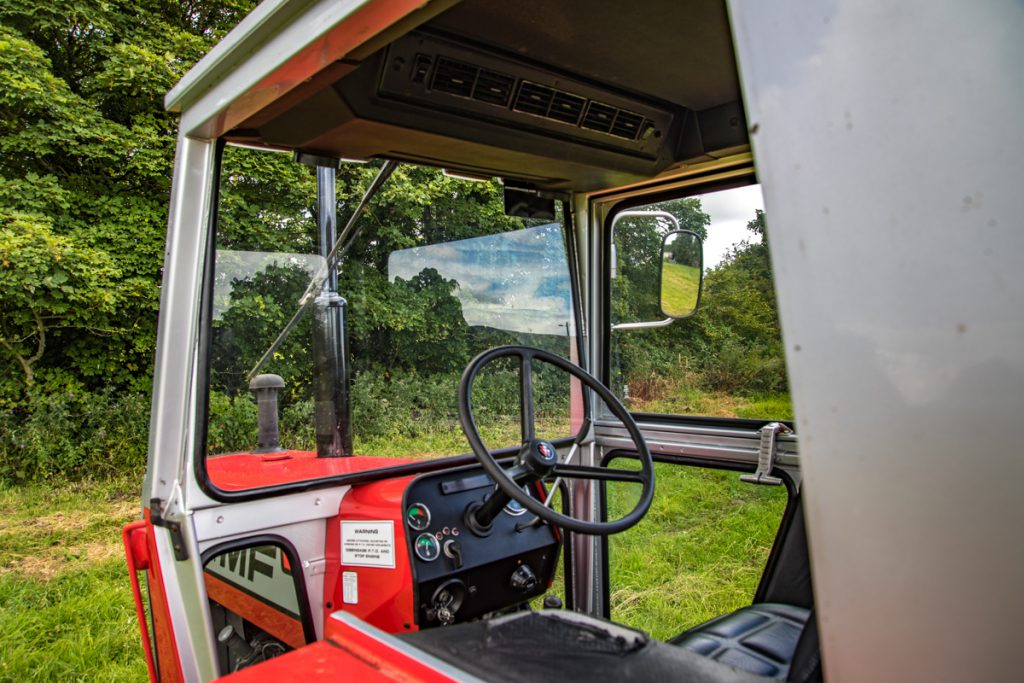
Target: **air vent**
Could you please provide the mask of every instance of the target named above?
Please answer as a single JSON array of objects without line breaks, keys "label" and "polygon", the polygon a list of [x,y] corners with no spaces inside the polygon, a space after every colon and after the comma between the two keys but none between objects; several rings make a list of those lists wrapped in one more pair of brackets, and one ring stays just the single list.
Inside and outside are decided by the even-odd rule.
[{"label": "air vent", "polygon": [[[449,37],[427,32],[413,32],[391,43],[381,61],[379,95],[394,102],[385,106],[399,107],[403,103],[424,107],[431,111],[423,119],[423,129],[466,139],[483,134],[485,127],[505,126],[547,137],[554,144],[570,142],[617,152],[637,158],[655,160],[667,153],[664,132],[672,129],[676,113],[610,88],[518,60],[515,56],[474,48]],[[456,122],[471,119],[479,122],[473,131],[453,129]]]},{"label": "air vent", "polygon": [[515,77],[487,70],[480,70],[472,95],[472,99],[491,104],[502,106],[507,106],[515,83]]},{"label": "air vent", "polygon": [[595,101],[591,101],[584,116],[582,123],[580,124],[583,128],[604,133],[610,132],[618,110],[615,108]]},{"label": "air vent", "polygon": [[539,116],[547,116],[555,91],[548,87],[527,81],[522,81],[517,97],[513,106],[513,110]]},{"label": "air vent", "polygon": [[438,57],[431,88],[435,90],[468,98],[472,96],[474,83],[477,77],[478,68],[472,65],[450,59],[446,57]]},{"label": "air vent", "polygon": [[586,102],[585,98],[570,94],[556,91],[548,114],[549,118],[565,123],[575,125],[578,123]]},{"label": "air vent", "polygon": [[619,110],[611,129],[610,134],[630,140],[636,140],[642,128],[644,116],[623,110]]}]

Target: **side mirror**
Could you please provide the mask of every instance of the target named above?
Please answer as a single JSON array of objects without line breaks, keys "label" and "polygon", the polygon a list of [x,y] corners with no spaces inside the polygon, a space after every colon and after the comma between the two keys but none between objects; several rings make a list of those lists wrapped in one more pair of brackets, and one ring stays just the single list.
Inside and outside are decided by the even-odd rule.
[{"label": "side mirror", "polygon": [[703,250],[700,235],[688,230],[676,230],[667,234],[662,242],[661,259],[660,292],[659,300],[662,313],[667,317],[673,319],[685,318],[695,314],[699,303],[703,277]]}]

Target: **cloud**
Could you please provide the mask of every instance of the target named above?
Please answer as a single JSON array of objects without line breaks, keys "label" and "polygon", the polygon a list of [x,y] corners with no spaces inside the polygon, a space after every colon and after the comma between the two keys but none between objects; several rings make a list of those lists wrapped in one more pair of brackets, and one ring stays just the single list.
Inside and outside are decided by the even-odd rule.
[{"label": "cloud", "polygon": [[388,279],[410,279],[426,268],[434,268],[445,278],[459,283],[455,295],[460,299],[466,324],[534,334],[566,334],[565,326],[571,319],[569,278],[560,228],[556,223],[523,230],[397,251],[389,255]]},{"label": "cloud", "polygon": [[756,242],[760,238],[746,229],[746,224],[755,217],[756,209],[763,209],[763,200],[760,185],[753,185],[708,194],[700,196],[702,209],[711,217],[711,223],[708,229],[708,236],[704,245],[704,260],[705,268],[711,268],[719,264],[735,243],[745,240]]}]

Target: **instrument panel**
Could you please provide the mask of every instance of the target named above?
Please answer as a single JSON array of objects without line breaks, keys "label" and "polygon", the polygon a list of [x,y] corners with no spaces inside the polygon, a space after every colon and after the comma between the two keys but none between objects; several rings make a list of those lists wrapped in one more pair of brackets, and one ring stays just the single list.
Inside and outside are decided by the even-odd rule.
[{"label": "instrument panel", "polygon": [[[463,621],[522,603],[545,592],[551,584],[557,563],[561,539],[555,529],[535,517],[514,501],[507,504],[486,535],[474,534],[464,521],[467,509],[484,501],[495,489],[494,481],[478,467],[465,470],[423,476],[411,481],[404,498],[404,521],[410,546],[416,620],[420,628]],[[544,494],[540,488],[526,492],[537,499]]]}]

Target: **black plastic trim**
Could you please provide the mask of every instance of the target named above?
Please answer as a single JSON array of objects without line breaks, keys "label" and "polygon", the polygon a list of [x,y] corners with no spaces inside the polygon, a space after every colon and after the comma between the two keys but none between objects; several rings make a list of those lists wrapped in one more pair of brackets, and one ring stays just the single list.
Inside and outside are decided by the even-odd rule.
[{"label": "black plastic trim", "polygon": [[189,556],[187,547],[184,541],[180,522],[166,519],[161,515],[162,503],[161,498],[153,498],[150,502],[150,522],[153,526],[167,529],[171,536],[174,557],[176,561],[183,561],[187,560]]}]

